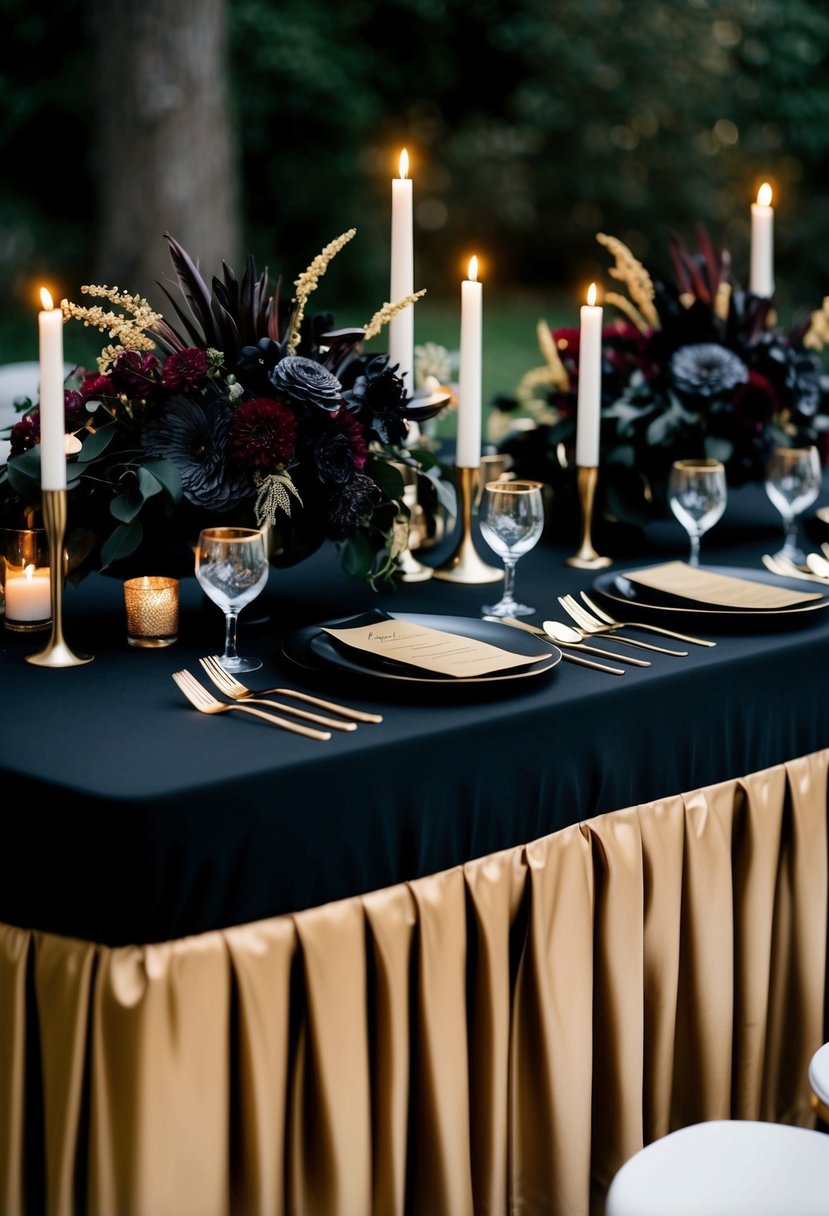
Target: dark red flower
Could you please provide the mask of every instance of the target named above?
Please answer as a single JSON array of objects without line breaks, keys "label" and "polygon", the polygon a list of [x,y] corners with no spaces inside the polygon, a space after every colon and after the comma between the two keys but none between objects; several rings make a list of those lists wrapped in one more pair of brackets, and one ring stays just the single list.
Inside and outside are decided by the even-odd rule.
[{"label": "dark red flower", "polygon": [[231,452],[235,459],[253,469],[273,470],[279,465],[288,462],[293,454],[296,441],[296,423],[294,415],[290,408],[281,402],[266,398],[258,397],[243,402],[236,408],[230,425],[228,439]]},{"label": "dark red flower", "polygon": [[83,378],[78,391],[85,401],[115,395],[116,389],[110,376],[102,376],[95,372],[86,372]]},{"label": "dark red flower", "polygon": [[145,396],[158,384],[160,377],[158,360],[155,355],[126,350],[118,355],[113,366],[110,376],[116,393],[124,393],[128,396]]},{"label": "dark red flower", "polygon": [[352,452],[354,467],[359,470],[365,466],[368,452],[368,447],[364,437],[362,428],[356,418],[353,417],[347,409],[343,408],[335,415],[334,420],[346,434]]},{"label": "dark red flower", "polygon": [[746,424],[751,424],[759,435],[779,410],[779,404],[774,387],[768,378],[757,372],[750,370],[747,381],[733,388],[732,399],[735,412]]},{"label": "dark red flower", "polygon": [[39,413],[35,410],[30,414],[23,416],[12,428],[10,435],[10,444],[9,457],[15,457],[34,447],[39,438]]},{"label": "dark red flower", "polygon": [[162,373],[162,382],[165,388],[176,392],[198,387],[207,377],[209,365],[205,351],[196,347],[189,347],[170,354],[165,362]]}]

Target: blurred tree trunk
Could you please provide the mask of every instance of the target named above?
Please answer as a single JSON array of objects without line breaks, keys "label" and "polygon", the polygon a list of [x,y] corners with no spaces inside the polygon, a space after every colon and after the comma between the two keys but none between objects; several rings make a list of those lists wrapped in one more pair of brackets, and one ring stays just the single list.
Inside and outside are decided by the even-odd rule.
[{"label": "blurred tree trunk", "polygon": [[224,260],[235,269],[243,270],[238,189],[239,167],[235,128],[229,108],[227,76],[226,0],[120,0],[118,5],[92,0],[90,6],[94,44],[96,151],[93,167],[98,191],[99,241],[95,280],[146,296],[160,311],[168,304],[157,283],[174,275],[163,233],[168,230],[196,260],[208,284]]}]

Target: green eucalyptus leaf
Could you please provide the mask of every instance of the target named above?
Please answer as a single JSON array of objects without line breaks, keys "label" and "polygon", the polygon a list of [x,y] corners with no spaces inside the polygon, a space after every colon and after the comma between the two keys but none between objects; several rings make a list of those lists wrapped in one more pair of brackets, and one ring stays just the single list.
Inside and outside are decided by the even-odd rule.
[{"label": "green eucalyptus leaf", "polygon": [[404,482],[403,477],[397,468],[391,463],[384,460],[372,461],[370,475],[388,499],[399,499],[403,496]]},{"label": "green eucalyptus leaf", "polygon": [[343,542],[340,549],[341,565],[345,572],[360,579],[366,579],[372,569],[376,553],[376,549],[371,543],[363,531],[359,531]]},{"label": "green eucalyptus leaf", "polygon": [[143,538],[143,528],[138,519],[118,526],[104,543],[101,550],[101,568],[104,569],[116,562],[129,556],[137,550]]},{"label": "green eucalyptus leaf", "polygon": [[139,466],[136,471],[138,490],[143,500],[147,499],[162,492],[165,489],[163,483],[150,470],[147,466]]},{"label": "green eucalyptus leaf", "polygon": [[116,437],[117,428],[114,422],[87,434],[82,441],[82,448],[75,458],[78,463],[88,464],[100,457]]},{"label": "green eucalyptus leaf", "polygon": [[110,502],[109,509],[111,515],[122,523],[129,524],[138,516],[146,499],[137,493],[125,493],[116,495]]},{"label": "green eucalyptus leaf", "polygon": [[178,467],[172,461],[165,459],[158,459],[145,462],[143,468],[156,479],[173,504],[178,504],[183,496],[181,479]]}]

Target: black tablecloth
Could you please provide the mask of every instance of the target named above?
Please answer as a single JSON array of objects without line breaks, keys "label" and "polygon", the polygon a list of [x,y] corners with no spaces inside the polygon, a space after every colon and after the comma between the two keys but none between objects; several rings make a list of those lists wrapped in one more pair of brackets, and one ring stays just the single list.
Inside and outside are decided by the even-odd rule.
[{"label": "black tablecloth", "polygon": [[[424,875],[542,836],[584,818],[756,771],[829,745],[829,706],[824,675],[829,657],[829,612],[756,631],[707,629],[719,645],[680,658],[629,651],[654,662],[617,678],[560,663],[550,675],[487,688],[457,689],[300,677],[281,658],[281,637],[299,627],[370,608],[478,617],[501,585],[459,585],[436,579],[379,592],[344,575],[332,547],[296,567],[272,571],[266,591],[240,615],[239,650],[259,653],[266,662],[247,682],[260,686],[292,682],[383,713],[385,722],[322,743],[295,737],[237,713],[211,718],[189,708],[170,677],[182,666],[201,676],[198,657],[221,649],[224,622],[192,578],[183,579],[179,642],[165,650],[135,650],[126,641],[121,581],[94,575],[64,594],[64,631],[70,647],[95,655],[88,665],[57,670],[34,667],[23,658],[45,640],[0,631],[0,921],[117,945],[165,940],[301,909]],[[779,545],[781,524],[761,490],[753,487],[732,495],[724,520],[703,542],[704,562],[760,570],[760,555]],[[590,589],[596,575],[566,565],[567,552],[545,538],[518,566],[517,592],[538,609],[532,621],[565,617],[556,595]],[[687,556],[687,542],[678,524],[665,520],[617,559],[617,566]],[[423,560],[439,565],[446,553],[422,551]],[[479,542],[480,553],[492,564],[498,560]]]}]

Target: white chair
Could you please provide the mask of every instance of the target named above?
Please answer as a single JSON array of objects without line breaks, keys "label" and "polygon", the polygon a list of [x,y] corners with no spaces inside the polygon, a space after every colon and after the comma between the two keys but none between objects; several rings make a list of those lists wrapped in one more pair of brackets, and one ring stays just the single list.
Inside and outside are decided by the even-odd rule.
[{"label": "white chair", "polygon": [[[621,1166],[613,1179],[606,1198],[605,1216],[827,1216],[829,1212],[829,1135],[820,1130],[760,1121],[736,1120],[712,1120],[680,1128],[647,1145]],[[829,1042],[814,1054],[808,1070],[812,1104],[822,1120],[829,1116]]]}]

